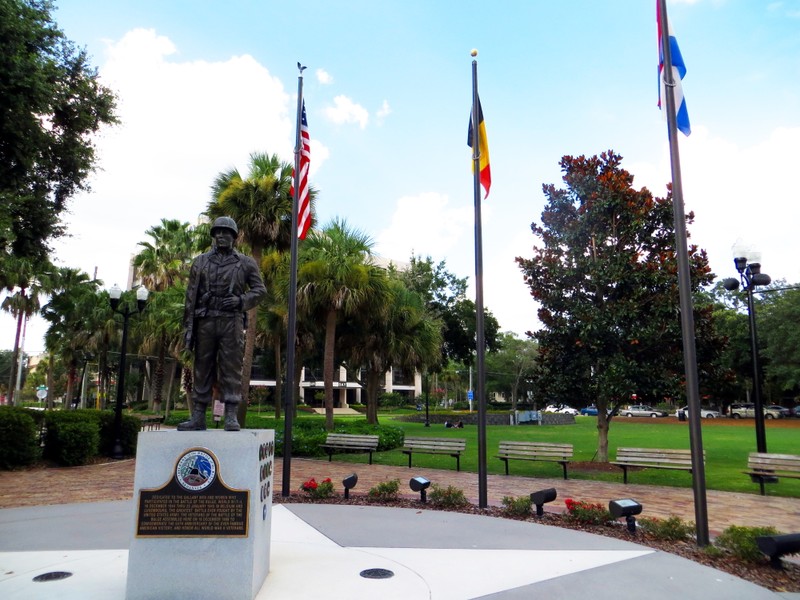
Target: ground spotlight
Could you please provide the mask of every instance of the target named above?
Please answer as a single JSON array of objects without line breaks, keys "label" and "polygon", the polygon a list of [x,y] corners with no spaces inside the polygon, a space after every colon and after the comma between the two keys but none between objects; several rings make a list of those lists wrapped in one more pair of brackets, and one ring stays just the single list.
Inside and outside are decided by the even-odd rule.
[{"label": "ground spotlight", "polygon": [[420,493],[420,501],[425,504],[427,499],[426,491],[430,486],[431,482],[427,479],[423,477],[419,476],[417,477],[411,478],[409,484],[412,491]]},{"label": "ground spotlight", "polygon": [[555,488],[547,488],[530,494],[531,503],[536,506],[536,515],[540,517],[544,514],[543,507],[544,504],[555,500],[557,496],[557,492]]},{"label": "ground spotlight", "polygon": [[356,486],[358,479],[357,473],[353,473],[343,479],[342,483],[344,487],[344,498],[349,500],[349,491]]},{"label": "ground spotlight", "polygon": [[759,549],[770,558],[772,567],[780,569],[784,569],[781,559],[782,555],[800,552],[800,533],[786,534],[760,536],[756,538],[756,542]]},{"label": "ground spotlight", "polygon": [[615,520],[625,516],[628,531],[632,533],[636,533],[636,522],[635,515],[639,515],[642,511],[642,505],[633,499],[622,499],[618,500],[613,500],[609,502],[609,512]]}]

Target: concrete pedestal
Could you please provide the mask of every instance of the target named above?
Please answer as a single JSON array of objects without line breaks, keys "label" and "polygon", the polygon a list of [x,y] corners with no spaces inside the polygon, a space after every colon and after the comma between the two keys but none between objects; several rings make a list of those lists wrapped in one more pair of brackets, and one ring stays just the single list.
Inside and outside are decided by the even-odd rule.
[{"label": "concrete pedestal", "polygon": [[269,572],[274,444],[274,430],[262,430],[182,432],[164,430],[139,433],[134,488],[133,534],[129,553],[126,600],[162,600],[166,598],[200,600],[253,600]]}]

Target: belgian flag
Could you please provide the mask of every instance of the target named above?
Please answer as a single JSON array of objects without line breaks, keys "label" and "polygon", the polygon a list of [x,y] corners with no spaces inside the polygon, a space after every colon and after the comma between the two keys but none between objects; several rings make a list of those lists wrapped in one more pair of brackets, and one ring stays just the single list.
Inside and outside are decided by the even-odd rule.
[{"label": "belgian flag", "polygon": [[[485,190],[485,198],[488,197],[491,184],[491,178],[489,152],[485,126],[480,100],[478,98],[478,118],[479,122],[478,131],[480,179],[480,183]],[[470,117],[468,136],[468,146],[474,149],[474,144],[472,115]],[[474,171],[474,161],[473,163],[473,173]]]}]

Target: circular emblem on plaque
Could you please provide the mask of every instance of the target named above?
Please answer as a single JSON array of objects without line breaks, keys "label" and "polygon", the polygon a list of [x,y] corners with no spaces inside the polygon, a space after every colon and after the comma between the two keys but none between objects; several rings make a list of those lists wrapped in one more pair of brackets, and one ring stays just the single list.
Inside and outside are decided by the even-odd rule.
[{"label": "circular emblem on plaque", "polygon": [[216,462],[213,456],[204,450],[195,449],[187,452],[179,458],[176,468],[175,478],[179,485],[188,491],[197,492],[201,491],[213,483],[217,472]]}]

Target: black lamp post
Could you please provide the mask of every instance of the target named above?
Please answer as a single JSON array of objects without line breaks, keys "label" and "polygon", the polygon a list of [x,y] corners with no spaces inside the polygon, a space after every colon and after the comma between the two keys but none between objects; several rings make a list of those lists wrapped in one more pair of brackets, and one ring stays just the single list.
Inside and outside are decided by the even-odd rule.
[{"label": "black lamp post", "polygon": [[[119,307],[122,290],[115,284],[109,291],[111,309],[123,316],[123,325],[117,384],[117,389],[114,426],[114,444],[111,457],[115,459],[120,459],[124,457],[121,438],[122,420],[122,406],[124,399],[124,381],[126,366],[126,361],[128,326],[129,318],[132,313],[127,303],[120,311]],[[145,307],[149,293],[145,286],[140,286],[137,291],[137,312],[142,312]]]},{"label": "black lamp post", "polygon": [[[758,341],[753,296],[754,287],[768,285],[771,281],[770,276],[761,272],[760,255],[748,252],[737,243],[733,248],[735,266],[740,276],[742,287],[747,296],[751,350],[751,359],[753,374],[753,401],[755,413],[755,420],[757,451],[761,453],[767,452],[763,403],[761,396],[761,381],[759,361]],[[734,278],[725,278],[722,285],[729,291],[734,291],[739,288],[739,281]]]},{"label": "black lamp post", "polygon": [[425,418],[424,427],[430,427],[429,414],[429,385],[430,387],[429,376],[426,369],[424,376],[425,392]]}]

